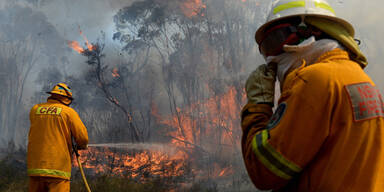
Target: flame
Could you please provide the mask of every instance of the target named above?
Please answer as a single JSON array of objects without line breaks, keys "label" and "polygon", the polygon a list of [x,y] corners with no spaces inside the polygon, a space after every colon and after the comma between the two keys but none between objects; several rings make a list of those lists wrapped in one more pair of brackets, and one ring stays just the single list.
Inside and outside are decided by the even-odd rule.
[{"label": "flame", "polygon": [[[148,176],[145,175],[168,177],[180,176],[184,174],[185,156],[179,153],[171,154],[165,153],[167,152],[145,150],[140,152],[111,152],[108,148],[90,148],[86,151],[80,151],[80,160],[84,168],[91,171],[95,174],[101,174],[110,173],[117,176],[132,178],[143,180]],[[73,166],[79,167],[75,161]]]},{"label": "flame", "polygon": [[82,36],[85,41],[85,45],[86,45],[89,51],[92,51],[94,48],[89,42],[86,36],[83,34],[81,29],[79,27],[79,32],[81,36]]},{"label": "flame", "polygon": [[[211,97],[204,101],[200,101],[184,108],[176,108],[176,112],[172,115],[168,116],[162,116],[157,114],[158,110],[156,106],[152,106],[152,114],[156,117],[160,124],[166,125],[172,128],[167,134],[170,136],[172,145],[182,149],[189,159],[194,159],[193,150],[197,148],[203,148],[203,150],[211,151],[215,151],[218,145],[228,146],[232,149],[240,145],[240,141],[241,139],[239,134],[234,134],[240,123],[239,115],[241,109],[237,98],[240,94],[240,99],[243,103],[246,99],[245,93],[243,92],[238,93],[235,87],[230,87],[224,94]],[[212,169],[214,173],[213,176],[220,177],[224,177],[233,174],[234,170],[231,166],[215,164]],[[211,146],[201,146],[200,141],[202,137],[209,141],[214,142],[211,138],[219,138],[217,143],[212,143]]]},{"label": "flame", "polygon": [[[68,41],[68,43],[69,47],[70,47],[77,52],[81,54],[82,53],[84,52],[84,48],[80,46],[79,42],[75,41]],[[85,41],[85,44],[86,46],[89,51],[93,51],[95,48],[95,46],[90,43],[89,42],[85,35],[84,35],[82,31],[79,26],[79,32],[81,36],[82,36]]]},{"label": "flame", "polygon": [[232,167],[227,167],[223,169],[222,169],[218,176],[220,176],[221,177],[230,175],[234,173],[234,171]]},{"label": "flame", "polygon": [[204,16],[204,14],[200,11],[206,8],[206,5],[202,3],[202,0],[186,0],[185,2],[181,4],[181,9],[184,15],[189,18],[200,15],[200,16]]},{"label": "flame", "polygon": [[121,76],[119,75],[118,70],[115,66],[115,68],[113,68],[112,72],[112,76],[116,78]]},{"label": "flame", "polygon": [[115,98],[112,99],[114,103],[119,104],[119,101]]},{"label": "flame", "polygon": [[[216,134],[215,129],[218,127],[223,127],[224,129],[220,142],[223,144],[233,145],[233,132],[238,126],[240,122],[239,121],[240,108],[236,101],[237,93],[235,87],[231,87],[225,94],[213,97],[203,102],[198,102],[184,109],[176,108],[177,114],[169,117],[162,117],[159,123],[175,128],[173,132],[167,133],[173,138],[171,142],[182,147],[186,147],[196,143],[194,136],[201,134],[207,135],[212,134]],[[198,126],[206,126],[205,133],[200,133],[201,129],[197,129]],[[245,100],[245,94],[243,94],[241,99]],[[153,113],[157,111],[156,109],[152,109]],[[196,114],[195,111],[199,111],[199,114]],[[238,141],[241,139],[235,139]],[[154,116],[159,116],[158,114]],[[198,115],[198,117],[194,116]],[[204,125],[200,124],[204,123]]]},{"label": "flame", "polygon": [[81,54],[82,52],[83,54],[84,50],[79,44],[77,41],[69,41],[68,43],[69,47],[70,47],[77,52]]}]

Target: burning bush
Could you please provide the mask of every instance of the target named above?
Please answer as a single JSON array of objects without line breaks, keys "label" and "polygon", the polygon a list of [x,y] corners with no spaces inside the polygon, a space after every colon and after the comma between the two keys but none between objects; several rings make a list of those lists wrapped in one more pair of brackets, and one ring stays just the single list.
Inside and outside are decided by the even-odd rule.
[{"label": "burning bush", "polygon": [[[185,176],[186,172],[187,163],[184,159],[183,155],[178,153],[171,155],[165,152],[135,149],[133,150],[116,149],[112,150],[105,147],[98,148],[91,148],[87,151],[81,152],[81,160],[83,163],[84,167],[89,173],[99,175],[107,174],[113,176],[119,176],[138,181],[145,180],[149,178],[154,178],[163,177],[161,178],[180,177]],[[74,166],[77,166],[76,162]]]}]

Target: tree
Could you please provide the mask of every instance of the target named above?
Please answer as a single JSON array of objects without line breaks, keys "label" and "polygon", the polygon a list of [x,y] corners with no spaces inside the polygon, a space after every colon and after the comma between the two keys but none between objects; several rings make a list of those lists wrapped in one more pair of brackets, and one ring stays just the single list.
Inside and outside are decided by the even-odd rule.
[{"label": "tree", "polygon": [[[207,150],[209,156],[213,157],[219,154],[225,145],[232,145],[232,153],[239,153],[238,144],[240,140],[240,133],[235,127],[240,124],[239,114],[241,105],[244,101],[243,83],[247,68],[245,64],[252,53],[255,44],[253,38],[255,28],[256,12],[259,8],[256,3],[228,0],[214,0],[200,1],[176,0],[168,1],[144,0],[133,4],[120,10],[114,17],[117,32],[113,38],[124,44],[125,50],[128,50],[139,42],[143,46],[148,48],[153,56],[159,58],[158,63],[161,67],[162,86],[168,97],[169,111],[170,115],[166,121],[166,116],[160,117],[159,123],[167,126],[166,132],[172,142],[191,149],[191,153],[202,153],[205,157]],[[234,102],[227,103],[220,98],[227,98]]]},{"label": "tree", "polygon": [[[100,40],[80,53],[88,58],[86,62],[90,67],[86,74],[86,78],[88,83],[95,85],[101,92],[106,100],[118,109],[124,116],[128,129],[122,129],[121,125],[117,131],[121,135],[127,133],[130,137],[129,141],[136,142],[143,142],[148,140],[151,132],[150,129],[152,124],[151,107],[154,88],[151,79],[145,80],[146,74],[150,73],[146,67],[148,63],[148,58],[149,50],[143,51],[130,50],[130,57],[123,59],[122,61],[123,55],[121,53],[117,60],[112,59],[107,61],[103,52],[105,45],[104,40]],[[147,97],[142,97],[144,95]]]},{"label": "tree", "polygon": [[[3,73],[0,75],[3,77],[2,82],[2,92],[0,93],[1,101],[0,106],[1,114],[0,119],[2,130],[2,134],[4,134],[5,138],[11,138],[10,141],[20,140],[24,135],[26,128],[23,130],[18,128],[22,125],[20,119],[25,119],[20,115],[26,115],[26,113],[22,113],[25,109],[23,103],[24,87],[31,70],[38,60],[36,45],[29,37],[25,40],[21,41],[5,42],[0,48],[0,69]],[[18,146],[21,143],[17,143]]]},{"label": "tree", "polygon": [[[159,56],[163,74],[164,85],[169,101],[170,111],[181,121],[178,108],[185,106],[190,106],[211,96],[225,93],[229,88],[234,87],[238,93],[242,93],[241,74],[245,66],[242,64],[254,46],[253,33],[253,25],[250,24],[255,15],[251,7],[240,2],[210,0],[204,4],[200,1],[183,1],[179,0],[167,1],[146,0],[134,3],[130,6],[122,9],[115,15],[114,20],[118,31],[113,38],[125,44],[124,50],[137,49],[138,45],[144,46]],[[204,127],[193,127],[195,133],[204,133],[198,130]],[[237,98],[237,103],[241,103],[241,94]],[[201,109],[196,109],[193,113],[199,113]],[[194,140],[198,140],[199,136],[193,136]],[[179,129],[184,136],[183,129]]]},{"label": "tree", "polygon": [[16,148],[25,147],[25,139],[28,128],[28,117],[29,109],[32,105],[29,98],[25,97],[25,91],[27,87],[36,87],[31,80],[34,70],[39,62],[46,62],[54,65],[56,61],[56,57],[57,53],[63,52],[62,38],[58,34],[54,27],[48,22],[46,17],[41,12],[37,12],[29,7],[24,6],[12,1],[5,4],[5,8],[0,10],[0,34],[1,38],[0,43],[0,80],[0,87],[2,90],[0,93],[0,140],[2,140],[2,146],[6,146],[8,142],[15,142]]}]

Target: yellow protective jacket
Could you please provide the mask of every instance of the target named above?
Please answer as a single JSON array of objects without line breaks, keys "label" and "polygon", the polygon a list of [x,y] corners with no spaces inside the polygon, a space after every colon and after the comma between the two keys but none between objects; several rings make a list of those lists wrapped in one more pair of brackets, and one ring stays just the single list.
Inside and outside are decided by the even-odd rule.
[{"label": "yellow protective jacket", "polygon": [[384,108],[382,96],[372,81],[364,72],[358,64],[350,60],[347,52],[337,49],[321,56],[315,64],[299,68],[288,74],[284,83],[278,107],[273,115],[271,106],[264,104],[247,104],[242,110],[242,127],[243,131],[242,144],[243,156],[248,173],[256,187],[260,189],[272,189],[276,191],[313,192],[339,192],[343,191],[354,192],[380,192],[384,191]]},{"label": "yellow protective jacket", "polygon": [[76,142],[81,148],[85,148],[88,143],[88,136],[86,128],[75,110],[63,104],[56,100],[48,99],[47,103],[38,104],[33,107],[30,112],[30,127],[28,145],[27,160],[28,176],[45,176],[65,179],[69,180],[71,175],[71,156],[72,148],[71,135],[73,136]]}]

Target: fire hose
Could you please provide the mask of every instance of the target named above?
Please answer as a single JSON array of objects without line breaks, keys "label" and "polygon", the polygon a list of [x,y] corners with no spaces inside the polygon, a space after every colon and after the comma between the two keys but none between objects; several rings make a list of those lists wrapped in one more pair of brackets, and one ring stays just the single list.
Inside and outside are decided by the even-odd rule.
[{"label": "fire hose", "polygon": [[[80,156],[80,154],[78,152],[77,145],[73,144],[75,143],[73,142],[72,143],[73,151],[74,151],[78,166],[79,166],[79,169],[81,173],[84,184],[87,190],[87,192],[91,192],[91,190],[86,179],[84,171],[81,163],[79,158]],[[72,140],[73,141],[73,138]]]}]

